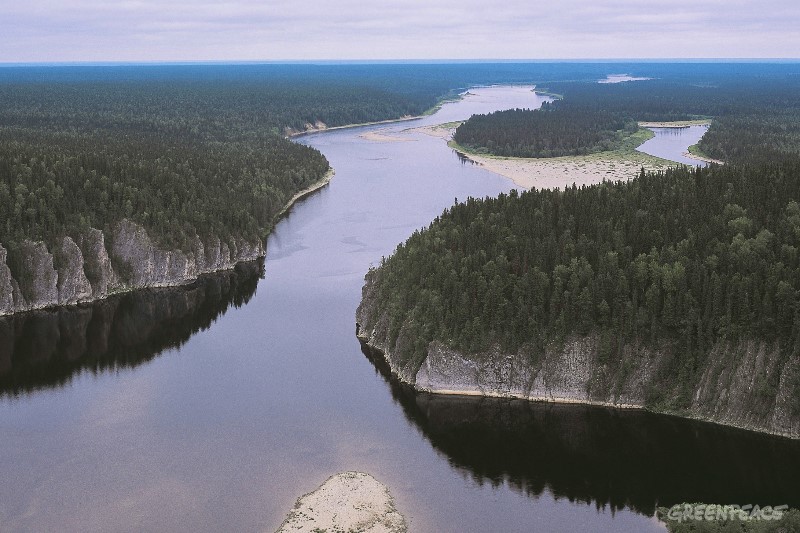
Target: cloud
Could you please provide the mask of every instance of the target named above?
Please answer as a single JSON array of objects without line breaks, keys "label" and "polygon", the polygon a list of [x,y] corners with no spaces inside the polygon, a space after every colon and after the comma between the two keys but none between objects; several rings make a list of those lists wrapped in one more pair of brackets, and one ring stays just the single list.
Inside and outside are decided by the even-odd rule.
[{"label": "cloud", "polygon": [[223,1],[87,0],[29,0],[4,6],[0,32],[4,37],[0,62],[119,60],[123,61],[184,60],[467,58],[716,57],[796,57],[800,46],[800,6],[793,0],[768,0],[757,3],[747,0],[616,0],[612,1],[562,0],[557,3],[533,3],[529,1],[441,0],[437,1],[397,0],[366,2],[351,0],[288,2],[244,0]]}]

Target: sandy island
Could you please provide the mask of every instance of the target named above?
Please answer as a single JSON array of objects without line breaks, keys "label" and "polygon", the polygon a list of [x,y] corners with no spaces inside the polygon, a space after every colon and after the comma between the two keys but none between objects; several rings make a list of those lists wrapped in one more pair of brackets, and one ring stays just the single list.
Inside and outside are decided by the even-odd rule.
[{"label": "sandy island", "polygon": [[[663,170],[678,164],[673,162],[636,151],[615,151],[590,154],[583,156],[571,156],[548,158],[520,158],[502,157],[462,152],[457,145],[450,145],[471,161],[487,170],[506,177],[522,188],[562,188],[574,184],[578,186],[594,184],[604,181],[628,180],[637,177],[642,167],[647,171]],[[437,137],[452,143],[452,136],[459,122],[416,128],[407,130]]]},{"label": "sandy island", "polygon": [[374,125],[389,124],[407,121],[416,120],[434,111],[439,107],[434,107],[431,111],[419,116],[406,115],[398,118],[385,120],[361,123],[356,123],[330,127],[322,121],[316,121],[314,124],[306,123],[303,130],[299,130],[289,127],[284,127],[284,136],[288,138],[297,137],[329,131],[333,131]]},{"label": "sandy island", "polygon": [[276,533],[349,532],[380,533],[407,533],[407,526],[402,515],[395,509],[393,499],[387,488],[369,474],[358,472],[344,472],[333,476],[316,490],[299,498],[295,506]]},{"label": "sandy island", "polygon": [[[580,156],[568,156],[548,158],[523,158],[503,157],[469,152],[454,144],[452,137],[460,122],[451,122],[437,125],[409,128],[396,132],[384,128],[362,133],[358,137],[373,142],[386,143],[416,141],[407,133],[419,133],[441,138],[470,161],[492,172],[508,178],[521,188],[560,188],[574,184],[578,186],[595,184],[605,181],[629,180],[636,177],[644,167],[645,171],[657,171],[673,167],[678,163],[629,149],[597,153]],[[322,131],[348,128],[366,125],[395,123],[420,118],[408,116],[399,119],[327,128],[324,124],[306,125],[306,132],[288,132],[291,136],[307,134]],[[638,122],[641,128],[684,128],[697,125],[710,125],[710,119],[700,119],[672,122]],[[685,152],[685,157],[709,163],[724,164],[724,162]],[[469,96],[469,91],[458,97]],[[303,191],[302,196],[308,193]]]},{"label": "sandy island", "polygon": [[374,142],[380,142],[384,143],[389,142],[406,142],[415,141],[415,139],[405,136],[392,135],[387,133],[388,129],[378,129],[360,134],[359,138]]}]

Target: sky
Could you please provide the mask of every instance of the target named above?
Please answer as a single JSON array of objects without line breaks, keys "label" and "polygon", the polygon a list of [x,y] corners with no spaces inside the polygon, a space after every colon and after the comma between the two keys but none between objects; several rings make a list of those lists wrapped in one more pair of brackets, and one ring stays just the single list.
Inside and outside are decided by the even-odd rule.
[{"label": "sky", "polygon": [[697,58],[800,58],[800,0],[569,0],[542,2],[525,0],[179,0],[0,0],[0,62],[97,62],[313,60],[488,59]]}]

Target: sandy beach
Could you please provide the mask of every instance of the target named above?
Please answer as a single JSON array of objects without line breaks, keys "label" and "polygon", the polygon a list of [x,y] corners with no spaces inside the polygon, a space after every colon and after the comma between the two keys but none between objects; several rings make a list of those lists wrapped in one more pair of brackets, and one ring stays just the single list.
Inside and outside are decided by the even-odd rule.
[{"label": "sandy beach", "polygon": [[675,163],[636,151],[620,152],[606,152],[581,156],[571,156],[551,158],[513,158],[469,153],[452,143],[452,135],[458,123],[409,129],[407,130],[437,137],[447,141],[468,159],[489,171],[506,177],[522,188],[562,188],[574,184],[578,186],[594,184],[604,181],[628,180],[636,177],[643,166],[646,171],[662,170],[675,165]]},{"label": "sandy beach", "polygon": [[417,116],[406,115],[400,118],[362,123],[357,123],[338,126],[328,127],[324,122],[318,121],[314,124],[307,123],[304,130],[298,130],[288,127],[284,128],[284,135],[289,138],[296,137],[329,131],[333,131],[373,125],[388,124],[416,120],[426,115]]},{"label": "sandy beach", "polygon": [[639,127],[652,128],[685,128],[691,126],[704,125],[709,126],[711,120],[701,119],[699,120],[692,120],[668,122],[638,122]]},{"label": "sandy beach", "polygon": [[708,163],[711,163],[723,165],[726,163],[723,161],[714,159],[706,157],[691,153],[687,151],[682,154],[685,157]]},{"label": "sandy beach", "polygon": [[324,187],[329,184],[335,174],[335,170],[331,167],[322,178],[308,187],[294,194],[280,212],[275,217],[276,221],[285,215],[297,201]]},{"label": "sandy beach", "polygon": [[367,132],[359,135],[359,138],[374,142],[380,142],[384,143],[389,142],[405,142],[416,141],[412,138],[407,136],[392,135],[387,133],[387,129],[380,129]]},{"label": "sandy beach", "polygon": [[338,532],[356,531],[366,533],[406,533],[407,526],[402,515],[395,509],[393,499],[387,487],[368,474],[359,472],[344,472],[331,477],[316,490],[299,498],[296,504],[276,533],[310,533],[323,531]]},{"label": "sandy beach", "polygon": [[609,181],[628,180],[636,177],[643,167],[648,171],[663,170],[674,164],[643,154],[633,154],[628,158],[622,158],[613,153],[608,154],[595,154],[591,156],[573,156],[554,158],[528,159],[518,158],[503,158],[470,154],[464,154],[468,159],[490,171],[504,176],[510,179],[517,185],[524,188],[560,188],[576,185],[589,185]]}]

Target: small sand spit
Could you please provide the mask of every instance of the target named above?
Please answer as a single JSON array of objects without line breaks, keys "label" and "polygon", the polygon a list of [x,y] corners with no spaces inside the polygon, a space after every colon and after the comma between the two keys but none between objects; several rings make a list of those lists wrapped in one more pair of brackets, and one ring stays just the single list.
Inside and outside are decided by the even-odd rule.
[{"label": "small sand spit", "polygon": [[687,120],[685,121],[657,122],[649,121],[650,122],[644,121],[638,123],[639,127],[652,128],[667,128],[678,129],[687,128],[691,126],[710,126],[710,120]]},{"label": "small sand spit", "polygon": [[578,186],[596,184],[605,181],[630,180],[637,177],[642,167],[647,171],[664,170],[669,165],[654,162],[654,158],[645,155],[631,154],[628,158],[588,156],[583,157],[579,156],[554,158],[504,158],[466,154],[466,157],[490,171],[509,178],[517,185],[525,189],[536,188],[554,189],[567,187],[574,184]]},{"label": "small sand spit", "polygon": [[345,472],[334,475],[316,490],[299,498],[294,507],[276,533],[316,532],[335,533],[363,532],[368,533],[407,533],[407,528],[404,517],[395,509],[393,499],[387,487],[368,474],[359,472]]},{"label": "small sand spit", "polygon": [[359,137],[366,140],[376,142],[407,142],[416,140],[406,136],[402,136],[389,134],[387,129],[378,129],[360,134]]}]

